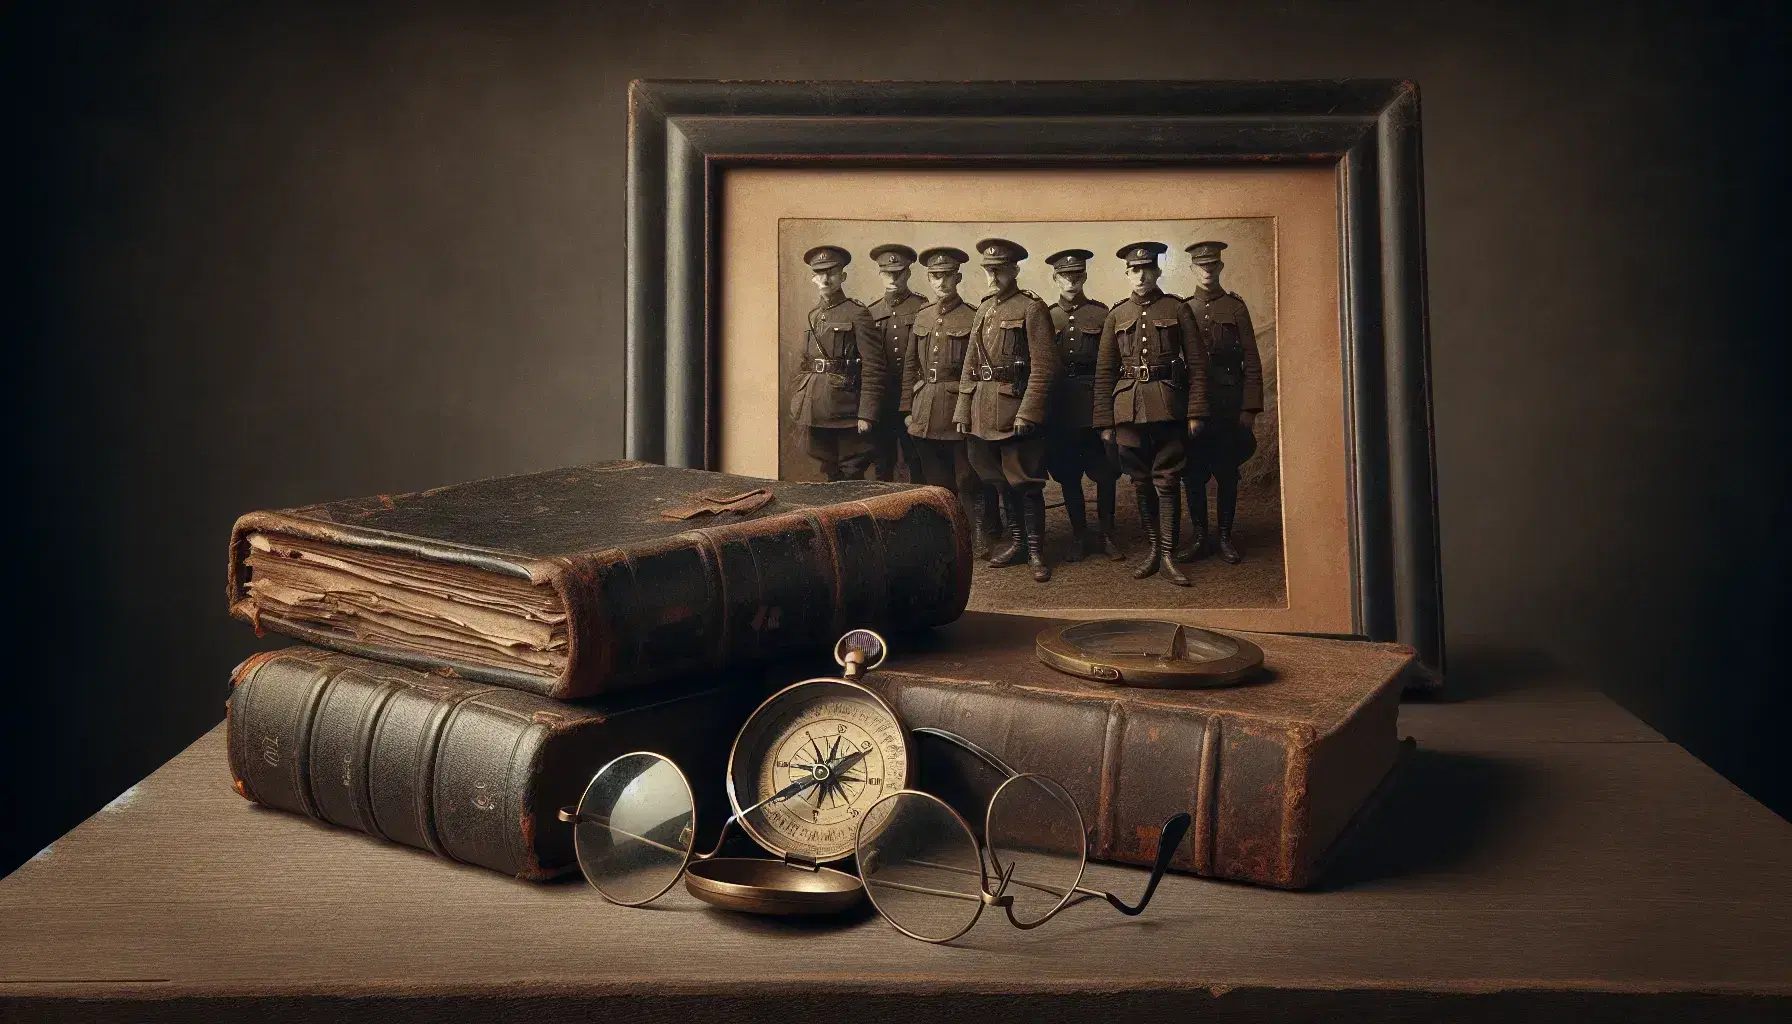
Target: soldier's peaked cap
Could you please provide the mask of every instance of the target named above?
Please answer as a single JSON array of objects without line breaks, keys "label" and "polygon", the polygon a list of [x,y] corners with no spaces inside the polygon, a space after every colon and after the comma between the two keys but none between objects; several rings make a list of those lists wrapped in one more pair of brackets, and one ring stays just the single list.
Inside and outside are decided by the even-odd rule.
[{"label": "soldier's peaked cap", "polygon": [[915,250],[905,245],[891,243],[877,246],[870,251],[869,256],[881,269],[898,269],[908,266],[917,260]]},{"label": "soldier's peaked cap", "polygon": [[1227,243],[1220,241],[1200,241],[1187,246],[1185,250],[1191,254],[1193,262],[1198,264],[1216,262],[1220,261],[1220,251],[1227,248]]},{"label": "soldier's peaked cap", "polygon": [[929,271],[950,272],[957,271],[961,265],[969,261],[969,256],[964,251],[954,247],[934,247],[921,251],[917,260]]},{"label": "soldier's peaked cap", "polygon": [[1009,263],[1016,263],[1029,257],[1027,250],[1019,244],[1009,240],[997,238],[988,238],[979,241],[976,245],[981,257],[980,264],[984,266],[993,266]]},{"label": "soldier's peaked cap", "polygon": [[1127,244],[1116,251],[1116,256],[1126,261],[1127,265],[1156,265],[1160,255],[1168,251],[1168,246],[1164,243],[1152,241],[1142,241]]},{"label": "soldier's peaked cap", "polygon": [[829,270],[847,265],[852,259],[850,252],[838,246],[830,245],[821,245],[808,250],[803,256],[803,260],[812,270],[819,271]]},{"label": "soldier's peaked cap", "polygon": [[1094,254],[1090,251],[1083,249],[1066,249],[1053,254],[1047,257],[1045,262],[1060,272],[1073,272],[1086,271],[1086,261],[1092,258]]}]

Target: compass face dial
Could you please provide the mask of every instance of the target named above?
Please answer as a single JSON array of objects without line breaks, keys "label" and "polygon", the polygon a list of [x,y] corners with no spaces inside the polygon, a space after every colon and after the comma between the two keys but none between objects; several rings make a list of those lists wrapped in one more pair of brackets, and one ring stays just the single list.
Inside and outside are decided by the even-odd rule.
[{"label": "compass face dial", "polygon": [[795,788],[795,792],[769,802],[745,815],[740,822],[759,844],[776,854],[796,853],[824,862],[851,855],[860,818],[877,799],[906,787],[911,757],[908,736],[892,711],[872,690],[843,680],[814,679],[789,687],[767,700],[747,722],[736,741],[729,772],[730,799],[737,812]]}]

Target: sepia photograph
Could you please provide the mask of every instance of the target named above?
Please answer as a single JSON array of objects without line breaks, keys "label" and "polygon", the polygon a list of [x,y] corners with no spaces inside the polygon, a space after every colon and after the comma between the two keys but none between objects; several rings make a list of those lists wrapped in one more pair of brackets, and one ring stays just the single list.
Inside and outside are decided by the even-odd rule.
[{"label": "sepia photograph", "polygon": [[[1360,575],[1352,538],[1353,415],[1339,278],[1342,262],[1335,177],[1317,167],[1153,168],[734,168],[718,179],[715,289],[709,294],[715,349],[704,366],[714,383],[710,464],[741,475],[807,482],[859,480],[930,484],[951,492],[971,525],[969,609],[1080,618],[1145,614],[1208,627],[1346,634],[1358,629]],[[694,385],[671,379],[668,395]]]},{"label": "sepia photograph", "polygon": [[993,222],[787,218],[779,223],[780,479],[872,479],[939,485],[957,493],[974,528],[973,607],[1054,607],[1074,602],[1107,606],[1274,608],[1285,604],[1276,396],[1276,241],[1274,217],[1193,220]]}]

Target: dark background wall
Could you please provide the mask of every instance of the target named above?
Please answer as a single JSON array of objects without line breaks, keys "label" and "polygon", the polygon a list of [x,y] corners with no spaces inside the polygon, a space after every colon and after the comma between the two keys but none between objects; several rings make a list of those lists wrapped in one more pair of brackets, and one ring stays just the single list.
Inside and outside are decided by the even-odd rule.
[{"label": "dark background wall", "polygon": [[11,5],[5,16],[11,257],[6,312],[15,426],[13,653],[7,656],[3,873],[220,720],[229,668],[259,643],[224,611],[225,531],[240,512],[620,456],[622,440],[625,89],[631,78],[1149,78],[1408,77],[1423,95],[1437,442],[1448,624],[1459,694],[1539,671],[1571,671],[1595,683],[1784,815],[1792,805],[1779,729],[1789,707],[1778,637],[1786,607],[1784,227],[1785,19],[1775,4],[1199,3],[1157,10],[1116,4],[831,3],[336,7],[301,4],[174,6]]}]

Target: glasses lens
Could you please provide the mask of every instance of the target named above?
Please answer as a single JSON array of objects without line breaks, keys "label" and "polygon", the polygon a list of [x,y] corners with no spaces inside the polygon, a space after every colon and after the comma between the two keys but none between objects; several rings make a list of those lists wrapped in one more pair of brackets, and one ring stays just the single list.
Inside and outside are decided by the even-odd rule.
[{"label": "glasses lens", "polygon": [[1023,774],[1010,779],[996,794],[988,808],[987,837],[996,875],[1013,868],[1006,893],[1013,897],[1011,914],[1018,924],[1029,925],[1039,922],[1064,903],[1080,880],[1087,851],[1082,818],[1073,799],[1058,783],[1038,775]]},{"label": "glasses lens", "polygon": [[949,941],[970,929],[981,909],[984,878],[978,846],[964,822],[936,797],[905,791],[884,797],[870,807],[860,825],[857,852],[859,869],[872,903],[895,927],[914,937],[935,942]]},{"label": "glasses lens", "polygon": [[655,753],[628,753],[602,768],[589,784],[579,804],[575,833],[575,846],[579,864],[588,881],[613,903],[635,906],[656,899],[675,883],[688,860],[695,837],[693,797],[684,775],[671,761]]}]

